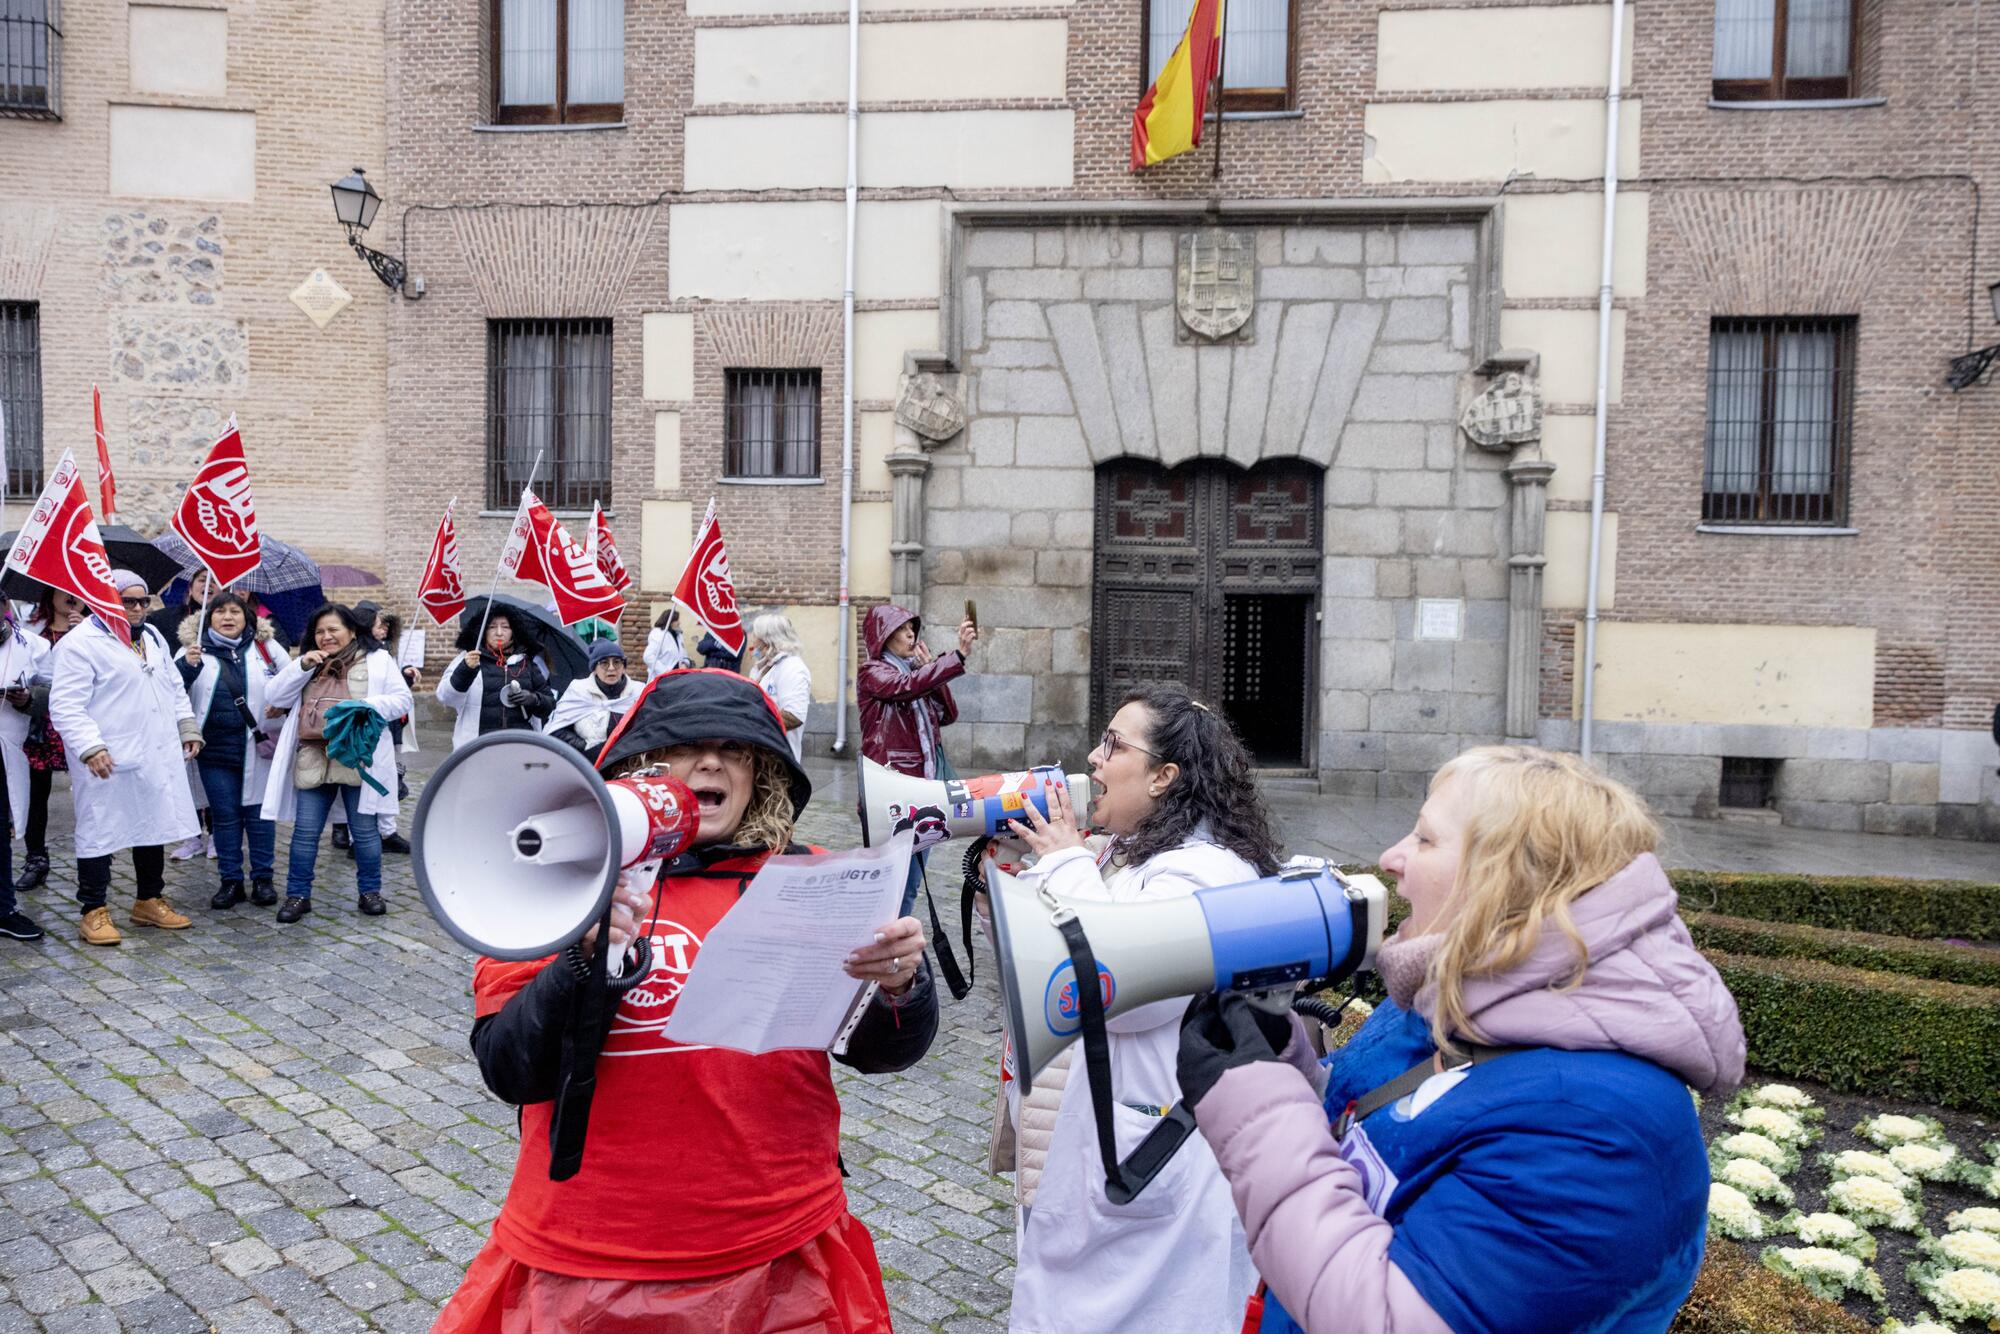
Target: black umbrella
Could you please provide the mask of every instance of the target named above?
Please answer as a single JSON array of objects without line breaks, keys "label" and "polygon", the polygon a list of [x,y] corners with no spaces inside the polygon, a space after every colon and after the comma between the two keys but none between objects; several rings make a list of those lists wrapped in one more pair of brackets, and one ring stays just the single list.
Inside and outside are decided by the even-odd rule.
[{"label": "black umbrella", "polygon": [[[494,610],[508,613],[520,651],[545,654],[548,658],[552,677],[568,681],[586,673],[588,669],[588,650],[579,638],[559,621],[555,613],[508,595],[500,594],[493,598]],[[470,599],[461,615],[457,646],[461,651],[474,649],[488,599],[484,594]]]},{"label": "black umbrella", "polygon": [[[151,541],[128,526],[120,524],[99,524],[99,531],[112,569],[130,570],[145,580],[149,591],[156,593],[174,580],[181,572],[179,564],[171,557],[155,548]],[[0,579],[0,595],[24,601],[36,600],[42,596],[45,585],[16,570],[8,569]],[[0,544],[10,551],[19,533],[9,532],[0,535]]]}]

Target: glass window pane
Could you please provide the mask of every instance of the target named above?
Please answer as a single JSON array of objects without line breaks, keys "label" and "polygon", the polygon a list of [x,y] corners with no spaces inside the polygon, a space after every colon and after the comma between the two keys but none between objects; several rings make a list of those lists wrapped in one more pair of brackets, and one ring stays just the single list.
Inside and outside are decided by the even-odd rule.
[{"label": "glass window pane", "polygon": [[[1226,34],[1224,54],[1226,88],[1281,88],[1287,85],[1290,0],[1231,0],[1225,11]],[[1195,0],[1147,0],[1149,11],[1146,58],[1146,78],[1150,85],[1181,41],[1194,8]]]},{"label": "glass window pane", "polygon": [[1849,46],[1851,31],[1849,0],[1789,0],[1786,39],[1786,74],[1795,78],[1829,78],[1846,76],[1849,71]]},{"label": "glass window pane", "polygon": [[1835,398],[1836,334],[1824,329],[1780,332],[1777,342],[1774,437],[1771,489],[1775,494],[1823,494],[1831,491],[1835,426]]},{"label": "glass window pane", "polygon": [[1718,80],[1771,79],[1773,71],[1773,44],[1776,0],[1716,0],[1714,35],[1713,78]]},{"label": "glass window pane", "polygon": [[578,509],[607,496],[610,471],[610,334],[599,328],[588,327],[568,335],[564,349],[564,414],[559,475],[563,482],[561,504]]},{"label": "glass window pane", "polygon": [[503,105],[552,106],[556,99],[556,0],[501,0],[501,60],[499,101]]},{"label": "glass window pane", "polygon": [[568,103],[577,104],[623,103],[623,60],[624,0],[569,0],[568,29]]},{"label": "glass window pane", "polygon": [[1704,489],[1709,494],[1754,493],[1758,490],[1758,448],[1763,385],[1763,333],[1757,330],[1715,330],[1711,339],[1706,458]]}]

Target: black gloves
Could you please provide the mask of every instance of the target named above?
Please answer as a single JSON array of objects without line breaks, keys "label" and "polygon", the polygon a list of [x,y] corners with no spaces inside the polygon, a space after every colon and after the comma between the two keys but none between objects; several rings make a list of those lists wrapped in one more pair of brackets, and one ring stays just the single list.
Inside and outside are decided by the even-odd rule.
[{"label": "black gloves", "polygon": [[1204,993],[1192,1000],[1183,1018],[1177,1069],[1183,1102],[1192,1110],[1227,1070],[1256,1061],[1276,1061],[1293,1035],[1289,1011],[1271,1012],[1253,1004],[1243,992]]}]

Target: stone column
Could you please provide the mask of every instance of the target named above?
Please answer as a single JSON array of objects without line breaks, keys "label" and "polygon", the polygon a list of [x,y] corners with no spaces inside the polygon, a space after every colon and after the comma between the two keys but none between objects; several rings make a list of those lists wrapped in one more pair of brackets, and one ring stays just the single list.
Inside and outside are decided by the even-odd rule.
[{"label": "stone column", "polygon": [[1503,469],[1511,488],[1509,574],[1509,618],[1505,710],[1505,725],[1509,739],[1533,741],[1538,734],[1541,644],[1542,583],[1546,558],[1544,540],[1548,481],[1556,466],[1530,451],[1524,451]]},{"label": "stone column", "polygon": [[915,433],[899,423],[895,429],[895,447],[885,461],[892,479],[891,594],[896,602],[913,608],[919,604],[922,592],[922,571],[925,480],[932,466]]}]

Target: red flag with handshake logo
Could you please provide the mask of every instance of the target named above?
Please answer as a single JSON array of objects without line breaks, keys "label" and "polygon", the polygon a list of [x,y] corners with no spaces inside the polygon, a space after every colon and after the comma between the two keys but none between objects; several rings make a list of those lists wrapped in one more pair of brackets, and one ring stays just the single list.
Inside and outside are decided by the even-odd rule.
[{"label": "red flag with handshake logo", "polygon": [[435,624],[442,625],[461,614],[468,602],[458,564],[458,549],[454,516],[456,499],[448,505],[437,529],[418,590],[418,601]]},{"label": "red flag with handshake logo", "polygon": [[704,623],[711,634],[733,654],[741,656],[744,647],[745,635],[731,578],[727,552],[717,519],[715,502],[711,499],[702,525],[697,533],[691,554],[675,590],[675,600]]},{"label": "red flag with handshake logo", "polygon": [[261,553],[245,451],[233,414],[224,432],[213,447],[194,481],[190,484],[169,524],[199,557],[218,585],[225,588],[261,565]]},{"label": "red flag with handshake logo", "polygon": [[599,568],[595,556],[571,538],[544,503],[529,490],[524,490],[519,511],[501,558],[501,571],[521,580],[546,585],[555,600],[559,619],[567,626],[594,615],[615,622],[624,610],[624,599]]},{"label": "red flag with handshake logo", "polygon": [[6,566],[59,591],[69,593],[87,603],[126,644],[131,644],[131,629],[111,578],[113,572],[73,454],[66,449],[6,557]]}]

